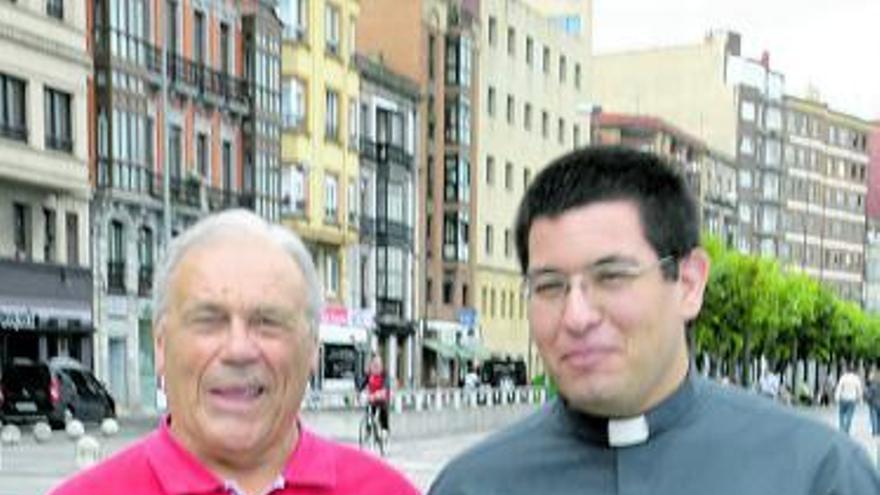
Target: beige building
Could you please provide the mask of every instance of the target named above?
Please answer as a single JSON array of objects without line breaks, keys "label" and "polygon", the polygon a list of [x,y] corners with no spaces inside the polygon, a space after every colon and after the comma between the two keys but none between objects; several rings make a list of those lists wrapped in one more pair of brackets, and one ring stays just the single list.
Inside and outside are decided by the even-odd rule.
[{"label": "beige building", "polygon": [[474,299],[484,346],[492,353],[525,360],[532,374],[540,368],[537,352],[533,348],[529,334],[526,303],[521,290],[521,272],[515,252],[513,226],[517,206],[531,178],[555,157],[590,142],[591,2],[554,2],[519,0],[486,0],[480,2],[479,77],[479,105],[474,107],[478,129],[477,164],[471,181],[476,188],[476,212],[471,240],[475,248]]},{"label": "beige building", "polygon": [[93,310],[91,262],[89,249],[90,191],[87,161],[89,140],[87,115],[88,85],[92,62],[86,47],[86,11],[83,2],[34,0],[20,0],[16,2],[0,2],[0,365],[15,357],[42,359],[58,355],[72,356],[92,367]]},{"label": "beige building", "polygon": [[793,266],[799,267],[831,288],[842,298],[862,302],[864,292],[867,178],[869,159],[867,143],[871,128],[870,123],[832,109],[820,101],[786,96],[785,127],[787,138],[784,155],[785,167],[787,174],[783,195],[786,199],[786,210],[783,225],[785,243],[780,257]]}]

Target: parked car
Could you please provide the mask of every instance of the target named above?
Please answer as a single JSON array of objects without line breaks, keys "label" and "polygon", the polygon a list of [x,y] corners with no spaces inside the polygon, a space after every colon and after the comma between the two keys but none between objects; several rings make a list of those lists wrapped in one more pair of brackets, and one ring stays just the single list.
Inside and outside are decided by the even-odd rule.
[{"label": "parked car", "polygon": [[16,358],[3,369],[0,378],[0,418],[3,422],[28,423],[46,419],[52,428],[59,429],[64,427],[69,420],[74,418],[84,421],[99,421],[109,417],[115,417],[115,402],[102,384],[95,377],[90,370],[77,361],[70,358],[53,358],[46,362],[37,363],[27,359]]}]

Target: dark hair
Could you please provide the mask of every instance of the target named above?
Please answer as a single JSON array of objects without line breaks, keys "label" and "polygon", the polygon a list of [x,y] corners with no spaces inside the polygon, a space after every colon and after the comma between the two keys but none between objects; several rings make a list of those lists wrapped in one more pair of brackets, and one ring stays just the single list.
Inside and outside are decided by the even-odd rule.
[{"label": "dark hair", "polygon": [[[696,203],[683,177],[667,162],[655,154],[637,151],[619,146],[603,146],[582,148],[557,158],[538,174],[526,191],[518,210],[515,222],[515,239],[518,258],[522,272],[526,273],[529,266],[528,236],[533,222],[540,217],[557,217],[572,209],[603,201],[632,200],[637,204],[645,237],[659,257],[671,256],[678,261],[699,244],[699,217]],[[677,278],[677,263],[668,263],[664,268],[666,278]]]}]

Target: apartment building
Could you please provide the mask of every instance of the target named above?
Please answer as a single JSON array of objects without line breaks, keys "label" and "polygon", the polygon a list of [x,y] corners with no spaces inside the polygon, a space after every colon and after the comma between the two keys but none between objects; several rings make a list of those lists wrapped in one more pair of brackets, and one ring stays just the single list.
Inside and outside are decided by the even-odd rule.
[{"label": "apartment building", "polygon": [[702,230],[717,237],[727,245],[733,247],[740,232],[737,208],[737,172],[735,160],[709,148],[703,142],[660,118],[641,115],[598,113],[593,122],[596,144],[607,145],[620,145],[658,154],[674,165],[685,178],[699,205]]},{"label": "apartment building", "polygon": [[238,207],[249,208],[272,220],[278,211],[278,146],[280,114],[280,22],[274,17],[272,2],[169,0],[150,2],[143,0],[100,0],[87,3],[88,27],[86,37],[94,58],[94,74],[89,83],[89,159],[94,190],[92,206],[92,251],[94,256],[96,324],[96,370],[107,382],[121,410],[147,411],[154,410],[157,396],[151,323],[153,318],[152,287],[154,266],[170,239],[209,211]]},{"label": "apartment building", "polygon": [[479,105],[474,106],[478,131],[476,173],[473,177],[477,192],[472,242],[475,246],[474,277],[476,319],[486,352],[527,362],[530,374],[540,369],[540,359],[531,342],[527,319],[526,302],[521,290],[522,276],[515,252],[513,228],[517,206],[532,177],[553,159],[573,149],[589,144],[591,108],[590,74],[591,66],[591,1],[553,2],[518,0],[484,0],[479,2],[480,38],[476,44],[480,69],[478,77]]},{"label": "apartment building", "polygon": [[281,222],[301,235],[313,255],[323,283],[325,306],[321,319],[321,360],[332,351],[339,356],[338,377],[325,382],[320,375],[314,385],[318,386],[352,388],[357,356],[352,348],[338,353],[330,345],[343,341],[366,353],[372,316],[353,293],[359,286],[351,284],[353,270],[357,270],[359,260],[348,257],[359,244],[358,190],[360,182],[358,155],[359,137],[359,75],[354,60],[360,2],[356,0],[282,0],[278,7],[284,26],[282,46],[281,83],[282,90],[281,185],[282,195]]},{"label": "apartment building", "polygon": [[87,83],[92,63],[86,44],[86,11],[81,2],[54,0],[20,0],[13,2],[0,2],[0,367],[18,356],[35,360],[58,356],[71,356],[91,367],[93,363],[92,345],[95,328],[92,304],[93,281],[89,248],[90,198],[88,159]]},{"label": "apartment building", "polygon": [[765,53],[758,59],[747,58],[740,53],[741,38],[737,33],[717,31],[709,33],[701,43],[623,52],[595,57],[593,68],[596,100],[606,111],[660,117],[706,143],[709,148],[723,155],[735,158],[738,176],[738,210],[741,228],[736,245],[741,251],[778,257],[781,241],[779,226],[782,214],[780,191],[783,176],[782,165],[783,134],[782,115],[784,76],[770,67],[769,55]]},{"label": "apartment building", "polygon": [[864,296],[865,242],[873,243],[875,235],[866,236],[867,179],[869,166],[868,138],[871,131],[870,123],[835,110],[817,99],[785,96],[785,130],[787,137],[784,154],[786,177],[783,194],[786,199],[786,209],[782,229],[785,241],[780,258],[791,265],[796,266],[831,288],[839,297],[862,303]]},{"label": "apartment building", "polygon": [[422,144],[416,157],[419,180],[417,215],[419,228],[416,232],[417,275],[415,315],[418,319],[417,337],[421,358],[418,368],[424,385],[446,385],[458,382],[465,350],[460,344],[475,336],[473,261],[476,247],[473,241],[472,220],[475,216],[476,193],[471,183],[477,172],[475,134],[478,103],[477,80],[478,2],[457,0],[416,0],[404,2],[393,0],[372,0],[362,4],[358,28],[358,50],[370,57],[379,57],[391,70],[417,82],[422,96],[419,111],[418,141]]},{"label": "apartment building", "polygon": [[351,296],[375,316],[371,348],[384,357],[386,368],[400,386],[411,387],[418,383],[414,314],[415,266],[416,262],[415,237],[418,174],[415,157],[418,153],[418,121],[419,87],[414,81],[394,73],[378,61],[357,54],[356,61],[361,80],[360,103],[360,182],[357,189],[360,233],[360,245],[352,248],[348,258],[358,263],[357,269],[350,271]]}]

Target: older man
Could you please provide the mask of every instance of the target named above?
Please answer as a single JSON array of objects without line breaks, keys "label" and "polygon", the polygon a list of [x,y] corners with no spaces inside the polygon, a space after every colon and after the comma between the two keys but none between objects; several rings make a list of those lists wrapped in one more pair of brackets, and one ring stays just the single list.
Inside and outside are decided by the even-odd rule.
[{"label": "older man", "polygon": [[682,178],[657,156],[618,148],[595,148],[575,151],[551,164],[534,179],[521,203],[516,223],[516,242],[528,303],[531,332],[548,370],[558,384],[560,399],[515,426],[494,436],[447,466],[429,492],[434,495],[631,494],[674,495],[700,494],[727,495],[864,495],[880,493],[880,478],[862,449],[843,435],[785,409],[776,404],[702,378],[689,369],[686,323],[698,315],[709,270],[709,256],[698,246],[699,226],[696,205]]},{"label": "older man", "polygon": [[372,457],[321,438],[302,427],[298,419],[299,406],[316,359],[318,320],[322,295],[312,259],[299,238],[283,228],[269,224],[250,212],[236,209],[205,218],[172,242],[156,278],[154,331],[157,369],[165,381],[169,413],[155,432],[100,465],[69,480],[54,491],[54,495],[87,495],[114,494],[137,495],[172,494],[274,495],[295,494],[416,494],[416,490],[399,474]]}]

